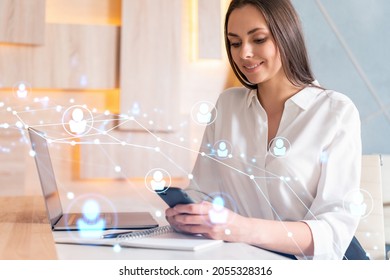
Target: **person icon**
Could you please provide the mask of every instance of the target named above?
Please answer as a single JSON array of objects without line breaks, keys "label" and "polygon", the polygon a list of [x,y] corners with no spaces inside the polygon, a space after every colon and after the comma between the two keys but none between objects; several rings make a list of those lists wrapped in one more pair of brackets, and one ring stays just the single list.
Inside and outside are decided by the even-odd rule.
[{"label": "person icon", "polygon": [[159,170],[158,170],[153,173],[153,178],[150,182],[150,186],[151,185],[153,190],[155,191],[159,191],[163,190],[166,185],[166,181],[163,178],[163,173]]},{"label": "person icon", "polygon": [[352,201],[349,205],[349,209],[351,214],[355,216],[362,216],[366,214],[367,209],[367,205],[368,204],[364,203],[364,197],[363,195],[360,191],[353,194]]},{"label": "person icon", "polygon": [[134,102],[132,106],[132,107],[131,111],[134,116],[139,115],[140,113],[140,106],[138,102]]},{"label": "person icon", "polygon": [[77,225],[81,236],[90,238],[91,237],[100,237],[105,226],[105,220],[100,217],[100,208],[97,202],[93,200],[87,200],[83,206],[83,216],[77,220]]},{"label": "person icon", "polygon": [[209,106],[207,103],[203,103],[199,106],[199,110],[197,114],[197,118],[198,122],[202,124],[206,124],[210,122],[211,118],[211,114]]},{"label": "person icon", "polygon": [[225,205],[224,200],[222,197],[218,196],[213,199],[212,204],[213,206],[211,210],[209,210],[209,216],[211,223],[216,224],[223,224],[227,222],[228,216],[228,212],[226,208],[223,206]]},{"label": "person icon", "polygon": [[24,83],[20,83],[18,86],[17,91],[16,90],[17,95],[19,98],[23,98],[27,97],[28,92],[27,89],[26,85]]},{"label": "person icon", "polygon": [[223,141],[221,141],[218,146],[217,153],[218,157],[222,158],[226,158],[228,155],[228,151],[226,143]]},{"label": "person icon", "polygon": [[284,156],[286,153],[286,148],[283,139],[279,138],[275,140],[275,147],[273,149],[274,155],[277,156]]},{"label": "person icon", "polygon": [[81,134],[85,132],[86,128],[86,124],[87,124],[86,120],[83,119],[84,117],[83,111],[79,108],[75,108],[72,112],[72,118],[69,122],[70,131],[73,133],[77,134]]}]

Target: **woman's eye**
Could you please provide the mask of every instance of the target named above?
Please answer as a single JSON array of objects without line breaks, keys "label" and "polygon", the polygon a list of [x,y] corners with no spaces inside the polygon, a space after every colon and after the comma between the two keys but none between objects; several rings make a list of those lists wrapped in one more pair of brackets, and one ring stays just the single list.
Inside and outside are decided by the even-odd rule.
[{"label": "woman's eye", "polygon": [[230,43],[230,46],[234,48],[238,48],[241,44],[237,42],[235,43]]},{"label": "woman's eye", "polygon": [[256,39],[253,41],[257,44],[261,44],[264,43],[267,39],[268,38],[258,38],[260,39]]}]

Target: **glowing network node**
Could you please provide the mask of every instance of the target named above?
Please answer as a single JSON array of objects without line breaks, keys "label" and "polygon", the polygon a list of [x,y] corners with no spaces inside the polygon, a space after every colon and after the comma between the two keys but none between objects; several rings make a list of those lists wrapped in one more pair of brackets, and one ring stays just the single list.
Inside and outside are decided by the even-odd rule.
[{"label": "glowing network node", "polygon": [[105,117],[106,116],[110,115],[110,111],[108,110],[107,109],[104,113]]},{"label": "glowing network node", "polygon": [[121,167],[119,166],[115,166],[115,170],[117,173],[121,172]]},{"label": "glowing network node", "polygon": [[28,93],[28,89],[27,85],[23,82],[22,82],[18,84],[16,90],[15,88],[16,92],[18,98],[23,98],[27,97]]},{"label": "glowing network node", "polygon": [[277,137],[273,139],[272,139],[269,145],[269,150],[272,156],[277,157],[277,158],[286,157],[288,154],[291,148],[291,143],[286,138],[282,137]]},{"label": "glowing network node", "polygon": [[121,144],[123,146],[127,145],[126,144],[126,142],[122,141]]},{"label": "glowing network node", "polygon": [[152,191],[152,192],[161,191],[166,187],[170,186],[172,182],[171,175],[165,170],[161,168],[154,168],[149,171],[146,175],[144,179],[145,185],[148,189]]},{"label": "glowing network node", "polygon": [[86,75],[82,75],[80,78],[80,86],[84,86],[84,87],[88,85],[88,79]]},{"label": "glowing network node", "polygon": [[322,163],[326,163],[328,160],[328,153],[324,151],[320,154],[320,160]]},{"label": "glowing network node", "polygon": [[188,174],[188,179],[192,180],[194,178],[193,174]]},{"label": "glowing network node", "polygon": [[75,101],[72,97],[69,101],[72,105]]},{"label": "glowing network node", "polygon": [[287,235],[287,236],[291,238],[293,236],[292,232],[288,232]]},{"label": "glowing network node", "polygon": [[205,156],[205,153],[203,152],[202,151],[201,156]]},{"label": "glowing network node", "polygon": [[[194,122],[200,125],[208,125],[214,122],[216,118],[217,113],[215,109],[213,104],[207,101],[202,101],[195,104],[194,104],[191,110],[191,116]],[[214,110],[215,110],[215,115],[213,119],[212,112]]]},{"label": "glowing network node", "polygon": [[160,148],[159,147],[155,147],[155,151],[158,152],[160,152]]},{"label": "glowing network node", "polygon": [[156,210],[155,213],[156,218],[157,217],[161,217],[162,216],[162,212],[160,210]]},{"label": "glowing network node", "polygon": [[159,137],[157,137],[157,141],[160,142],[162,139]]},{"label": "glowing network node", "polygon": [[121,250],[121,246],[119,244],[115,244],[113,247],[113,251],[117,253],[119,253]]},{"label": "glowing network node", "polygon": [[231,234],[231,230],[229,229],[225,229],[225,233],[226,235],[230,235]]},{"label": "glowing network node", "polygon": [[67,198],[70,200],[74,199],[75,196],[73,192],[68,192],[67,194]]},{"label": "glowing network node", "polygon": [[0,107],[4,107],[5,103],[4,105],[4,102],[0,102]]},{"label": "glowing network node", "polygon": [[22,129],[23,127],[23,126],[22,122],[18,121],[15,123],[15,124],[17,128]]},{"label": "glowing network node", "polygon": [[153,125],[155,123],[151,120],[147,123],[149,123],[149,125]]},{"label": "glowing network node", "polygon": [[179,140],[180,142],[184,142],[184,138],[182,137],[180,137]]},{"label": "glowing network node", "polygon": [[94,200],[87,200],[83,206],[83,213],[86,218],[92,221],[97,219],[96,218],[99,216],[100,210],[99,204]]},{"label": "glowing network node", "polygon": [[35,157],[36,156],[36,152],[32,150],[31,151],[30,149],[29,154],[31,157]]},{"label": "glowing network node", "polygon": [[249,176],[251,180],[254,180],[255,176],[254,178],[254,175],[251,175]]},{"label": "glowing network node", "polygon": [[13,111],[12,110],[12,108],[11,107],[7,107],[6,111],[7,110],[9,112]]},{"label": "glowing network node", "polygon": [[71,146],[75,146],[76,144],[76,142],[75,141],[71,141],[70,144]]},{"label": "glowing network node", "polygon": [[47,139],[47,141],[50,145],[53,141],[51,139]]},{"label": "glowing network node", "polygon": [[95,139],[94,142],[94,144],[100,144],[100,140],[99,139]]}]

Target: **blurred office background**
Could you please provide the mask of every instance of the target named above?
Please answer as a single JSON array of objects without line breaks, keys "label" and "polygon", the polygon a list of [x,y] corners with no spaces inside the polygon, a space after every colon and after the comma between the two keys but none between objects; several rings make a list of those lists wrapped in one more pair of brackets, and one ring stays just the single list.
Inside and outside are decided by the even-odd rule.
[{"label": "blurred office background", "polygon": [[[224,89],[238,84],[230,71],[224,50],[222,29],[223,19],[229,0],[0,0],[0,195],[40,194],[35,168],[24,126],[33,126],[44,130],[51,139],[67,138],[62,125],[64,115],[69,108],[79,107],[94,118],[93,131],[97,134],[72,141],[52,141],[51,150],[56,173],[61,186],[68,182],[101,182],[105,180],[143,179],[151,169],[162,168],[170,176],[184,186],[188,180],[204,127],[195,122],[192,115],[202,101],[212,105]],[[385,34],[390,26],[390,3],[386,0],[292,0],[302,20],[310,56],[316,77],[323,86],[342,92],[354,101],[361,114],[363,154],[390,154],[390,94],[390,68],[389,64],[390,40]]]}]

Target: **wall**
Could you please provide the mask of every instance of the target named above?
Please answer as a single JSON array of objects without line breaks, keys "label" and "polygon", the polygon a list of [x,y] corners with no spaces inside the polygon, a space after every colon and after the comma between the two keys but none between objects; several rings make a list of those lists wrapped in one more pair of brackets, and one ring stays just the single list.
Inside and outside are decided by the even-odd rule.
[{"label": "wall", "polygon": [[[124,2],[119,0],[36,0],[35,25],[22,25],[12,22],[13,28],[4,30],[4,21],[0,23],[0,32],[25,28],[23,32],[8,33],[1,37],[0,50],[0,111],[2,115],[0,131],[4,132],[5,125],[15,126],[9,132],[12,139],[23,139],[14,124],[19,120],[12,112],[16,104],[24,111],[29,111],[26,101],[15,96],[15,86],[21,81],[26,81],[33,93],[29,98],[34,104],[34,98],[40,98],[65,109],[75,104],[87,104],[102,118],[108,115],[128,112],[131,105],[124,103],[128,96],[132,102],[135,92],[145,99],[142,84],[135,83],[136,89],[120,92],[121,83],[129,78],[122,68],[129,61],[121,62],[121,37],[132,33],[121,34],[122,17],[121,12]],[[310,55],[317,78],[324,86],[340,91],[351,97],[361,112],[363,144],[363,153],[390,153],[390,147],[386,144],[390,136],[389,122],[390,98],[388,92],[390,66],[385,62],[389,55],[389,39],[384,35],[389,25],[388,15],[390,7],[388,1],[380,0],[369,2],[358,0],[345,0],[339,3],[328,0],[293,0],[302,20]],[[222,23],[228,0],[213,0],[210,10],[205,8],[207,1],[200,1],[198,7],[195,0],[176,1],[178,14],[172,21],[176,26],[175,52],[166,57],[171,58],[177,52],[174,65],[159,65],[155,76],[161,74],[167,75],[167,69],[173,69],[163,80],[170,76],[176,87],[167,89],[163,95],[157,91],[155,96],[147,95],[146,100],[158,97],[168,118],[160,133],[175,142],[195,152],[201,140],[204,127],[194,124],[191,119],[191,111],[194,105],[200,101],[214,102],[222,90],[235,84],[228,66],[222,41],[220,57],[214,39],[210,59],[207,55],[208,30],[204,23],[210,20],[214,27],[220,7],[220,32],[222,32]],[[121,165],[125,165],[127,160],[122,151],[101,148],[97,151],[79,151],[85,155],[80,159],[85,165],[80,167],[87,178],[94,178],[105,173],[99,169],[95,173],[93,163],[99,157],[100,166],[106,166],[109,161],[111,169],[107,176],[117,176],[113,168],[117,166],[116,157],[123,157]],[[197,153],[189,152],[177,162],[183,162],[187,173]],[[59,119],[61,114],[47,114],[43,107],[38,117],[32,117],[29,121],[41,121],[46,118]],[[0,0],[1,5],[25,5],[32,2],[24,0]],[[160,50],[158,46],[144,44],[144,55]],[[32,34],[44,34],[44,40],[38,35],[24,41],[29,29],[33,28]],[[5,151],[16,150],[5,141],[0,146]],[[9,174],[19,168],[9,168],[1,174]],[[15,155],[15,162],[20,162],[23,154]],[[125,171],[120,177],[127,177],[132,171]],[[128,139],[128,134],[120,135],[118,139]],[[149,117],[153,114],[155,108],[149,107]],[[151,119],[146,117],[145,121],[148,126]],[[42,14],[44,14],[44,24],[42,29]],[[222,39],[221,33],[214,37]],[[156,80],[150,79],[143,84]],[[142,174],[142,170],[135,173]]]},{"label": "wall", "polygon": [[[122,117],[115,132],[110,132],[116,140],[125,140],[124,145],[115,145],[114,139],[111,146],[83,146],[81,150],[83,161],[81,165],[82,177],[87,178],[99,176],[119,178],[130,177],[143,177],[152,169],[160,167],[167,171],[171,177],[188,177],[197,154],[204,127],[194,122],[191,115],[193,107],[204,101],[214,104],[219,94],[232,83],[222,40],[222,25],[227,1],[216,0],[208,1],[187,0],[183,1],[157,2],[153,0],[122,0],[121,54],[121,101],[120,110]],[[125,117],[132,117],[136,121],[128,121]],[[110,162],[110,167],[104,168],[106,161]],[[213,27],[206,29],[206,22]],[[214,35],[213,41],[208,39]],[[115,165],[120,172],[115,171]],[[158,147],[159,153],[154,152]],[[140,158],[146,159],[140,162]]]},{"label": "wall", "polygon": [[[76,104],[87,105],[97,118],[119,112],[119,50],[120,0],[0,0],[0,166],[1,184],[0,193],[6,195],[17,195],[42,192],[32,182],[36,182],[37,176],[33,158],[29,155],[30,147],[29,140],[23,128],[24,125],[37,126],[51,134],[61,131],[61,122],[64,111]],[[77,149],[68,144],[51,144],[53,160],[60,184],[80,176],[77,172],[78,162]],[[20,83],[26,84],[26,97],[17,96],[17,88]]]},{"label": "wall", "polygon": [[341,1],[323,0],[292,0],[301,17],[311,60],[317,78],[323,86],[334,89],[347,95],[354,101],[360,112],[362,123],[363,154],[377,153],[388,154],[390,150],[388,143],[390,139],[390,96],[389,92],[390,80],[390,66],[388,62],[390,55],[390,39],[386,35],[390,26],[390,2],[385,0],[366,1],[362,0],[345,0]]}]

